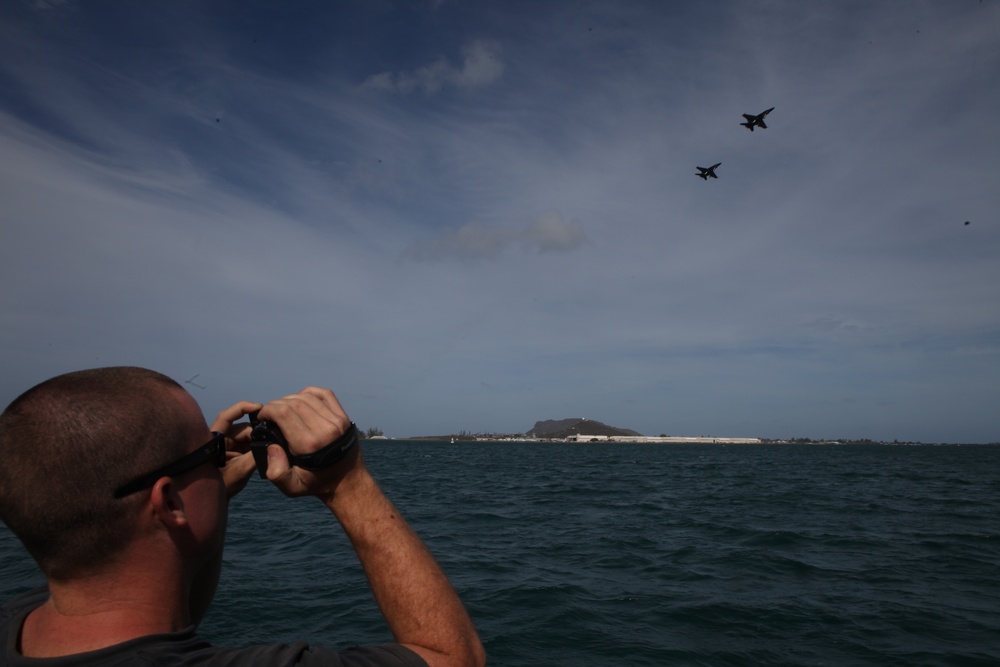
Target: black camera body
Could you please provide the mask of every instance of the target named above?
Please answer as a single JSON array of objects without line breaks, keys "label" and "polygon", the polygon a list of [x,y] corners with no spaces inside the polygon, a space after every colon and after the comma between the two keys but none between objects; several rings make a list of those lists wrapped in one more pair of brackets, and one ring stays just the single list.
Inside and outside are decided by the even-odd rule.
[{"label": "black camera body", "polygon": [[291,453],[285,436],[274,422],[258,419],[258,412],[249,413],[251,428],[251,449],[260,477],[266,479],[267,464],[267,449],[270,444],[277,444],[284,449],[291,465],[314,471],[322,470],[335,464],[341,460],[354,448],[358,445],[359,434],[356,426],[352,421],[347,431],[334,441],[318,451],[299,456]]},{"label": "black camera body", "polygon": [[261,478],[266,478],[267,465],[267,447],[271,444],[279,444],[290,457],[290,452],[287,441],[277,425],[270,421],[258,419],[258,410],[249,414],[250,423],[252,428],[251,433],[251,450]]}]

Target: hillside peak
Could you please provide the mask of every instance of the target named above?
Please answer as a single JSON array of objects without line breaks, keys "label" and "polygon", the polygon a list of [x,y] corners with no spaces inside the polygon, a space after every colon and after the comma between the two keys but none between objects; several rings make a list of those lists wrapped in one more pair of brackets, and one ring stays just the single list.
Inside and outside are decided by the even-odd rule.
[{"label": "hillside peak", "polygon": [[537,421],[532,429],[528,431],[525,435],[541,438],[562,439],[572,435],[602,435],[609,436],[622,435],[635,436],[642,435],[635,431],[609,426],[598,421],[581,418],[568,418],[566,419]]}]

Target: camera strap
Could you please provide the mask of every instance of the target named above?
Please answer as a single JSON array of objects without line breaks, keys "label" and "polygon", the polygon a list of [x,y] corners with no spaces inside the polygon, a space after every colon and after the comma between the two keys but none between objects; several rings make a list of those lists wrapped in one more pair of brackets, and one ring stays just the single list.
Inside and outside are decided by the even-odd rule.
[{"label": "camera strap", "polygon": [[335,464],[344,458],[350,450],[358,444],[359,434],[356,424],[352,422],[346,432],[329,444],[317,451],[302,455],[289,455],[290,464],[312,471],[322,470]]}]

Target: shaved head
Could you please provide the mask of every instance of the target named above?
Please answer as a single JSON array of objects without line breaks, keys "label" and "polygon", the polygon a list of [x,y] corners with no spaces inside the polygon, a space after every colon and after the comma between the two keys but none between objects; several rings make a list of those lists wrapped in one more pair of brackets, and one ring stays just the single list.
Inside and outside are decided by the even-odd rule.
[{"label": "shaved head", "polygon": [[133,516],[146,496],[142,492],[125,499],[114,499],[113,490],[125,480],[160,466],[181,454],[205,426],[194,421],[190,412],[182,407],[183,388],[169,377],[141,367],[110,367],[73,372],[47,380],[22,394],[0,415],[0,517],[21,540],[47,576],[57,579],[76,575],[105,565],[129,543],[134,529]]}]

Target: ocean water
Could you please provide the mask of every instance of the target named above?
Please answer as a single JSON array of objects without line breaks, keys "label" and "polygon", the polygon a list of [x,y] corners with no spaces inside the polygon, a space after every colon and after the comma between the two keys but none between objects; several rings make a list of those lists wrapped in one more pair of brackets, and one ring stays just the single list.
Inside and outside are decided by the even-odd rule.
[{"label": "ocean water", "polygon": [[[595,665],[1000,665],[1000,446],[902,446],[506,444],[371,442],[365,444],[366,460],[385,490],[439,559],[475,620],[493,665],[586,666]],[[214,606],[202,626],[202,634],[217,644],[240,645],[303,638],[338,647],[390,639],[350,546],[323,507],[314,499],[287,499],[256,478],[232,504],[224,574]],[[0,594],[6,597],[41,580],[6,528],[0,528]]]}]

